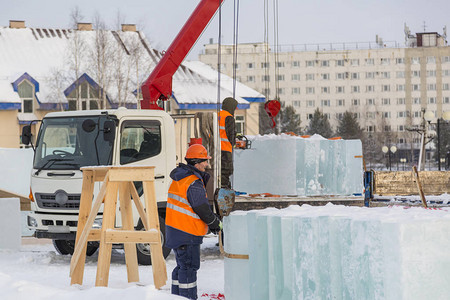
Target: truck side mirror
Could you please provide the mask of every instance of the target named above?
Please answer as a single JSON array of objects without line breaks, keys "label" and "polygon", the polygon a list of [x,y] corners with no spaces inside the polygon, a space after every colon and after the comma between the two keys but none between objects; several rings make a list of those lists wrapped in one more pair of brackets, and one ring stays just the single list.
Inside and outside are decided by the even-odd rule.
[{"label": "truck side mirror", "polygon": [[109,141],[111,143],[114,141],[115,137],[115,127],[116,129],[115,122],[112,120],[107,120],[104,122],[103,137],[105,141]]},{"label": "truck side mirror", "polygon": [[27,125],[23,127],[22,132],[22,143],[26,145],[29,145],[31,141],[32,134],[31,131],[31,126],[29,125]]}]

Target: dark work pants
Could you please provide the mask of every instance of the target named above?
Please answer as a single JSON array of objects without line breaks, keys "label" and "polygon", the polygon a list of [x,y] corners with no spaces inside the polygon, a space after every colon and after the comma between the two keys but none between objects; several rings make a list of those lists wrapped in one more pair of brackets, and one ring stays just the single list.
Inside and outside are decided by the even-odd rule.
[{"label": "dark work pants", "polygon": [[174,269],[172,273],[172,286],[171,293],[177,295],[190,299],[197,299],[197,272],[200,266],[200,245],[184,245],[174,250],[176,258],[177,265]]},{"label": "dark work pants", "polygon": [[232,152],[222,151],[221,152],[221,188],[226,188],[231,189],[231,183],[230,178],[233,173],[233,157]]}]

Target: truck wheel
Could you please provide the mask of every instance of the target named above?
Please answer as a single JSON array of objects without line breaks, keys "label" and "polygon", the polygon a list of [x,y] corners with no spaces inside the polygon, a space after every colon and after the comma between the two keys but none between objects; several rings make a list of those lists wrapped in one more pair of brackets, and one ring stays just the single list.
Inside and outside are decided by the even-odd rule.
[{"label": "truck wheel", "polygon": [[[71,240],[53,240],[53,244],[58,253],[62,255],[68,255],[68,254],[72,255],[74,251],[75,243],[75,241]],[[97,250],[99,246],[99,242],[88,242],[86,253],[87,256],[92,256]]]},{"label": "truck wheel", "polygon": [[[141,265],[151,265],[151,263],[150,245],[146,243],[138,243],[137,245],[136,243],[137,255],[138,263]],[[159,217],[160,228],[161,240],[162,246],[163,244],[162,250],[164,259],[168,258],[167,257],[170,253],[171,249],[164,246],[165,244],[165,219],[161,217]],[[144,228],[141,220],[140,219],[136,228],[138,230],[144,230]]]}]

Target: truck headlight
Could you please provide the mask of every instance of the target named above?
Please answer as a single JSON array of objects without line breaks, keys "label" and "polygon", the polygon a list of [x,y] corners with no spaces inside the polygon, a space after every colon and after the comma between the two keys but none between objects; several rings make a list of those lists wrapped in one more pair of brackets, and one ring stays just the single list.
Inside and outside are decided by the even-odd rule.
[{"label": "truck headlight", "polygon": [[34,218],[28,215],[27,218],[27,222],[28,226],[33,227],[37,227],[38,225],[37,220]]}]

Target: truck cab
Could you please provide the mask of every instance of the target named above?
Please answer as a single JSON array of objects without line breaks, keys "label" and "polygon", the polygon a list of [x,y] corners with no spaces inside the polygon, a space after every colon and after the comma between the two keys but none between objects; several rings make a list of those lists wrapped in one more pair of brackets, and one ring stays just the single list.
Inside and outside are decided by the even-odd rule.
[{"label": "truck cab", "polygon": [[[102,165],[155,166],[155,191],[158,204],[162,239],[164,239],[164,222],[167,193],[170,182],[169,174],[176,165],[176,151],[174,121],[166,112],[159,110],[129,110],[125,108],[114,110],[73,111],[49,113],[42,121],[36,141],[31,181],[31,211],[28,217],[28,226],[35,230],[37,238],[52,238],[55,248],[62,254],[73,254],[77,225],[82,183],[82,174],[81,167]],[[138,259],[141,264],[149,264],[149,256],[148,245],[138,243]],[[90,242],[87,251],[87,255],[92,255],[98,247],[98,243]],[[143,228],[136,212],[134,223],[137,229]],[[135,182],[138,193],[142,194],[142,182]],[[101,210],[94,226],[101,227]],[[121,226],[120,212],[116,218],[116,225]],[[94,191],[94,198],[101,184],[97,182]],[[171,250],[163,247],[165,258]]]}]

